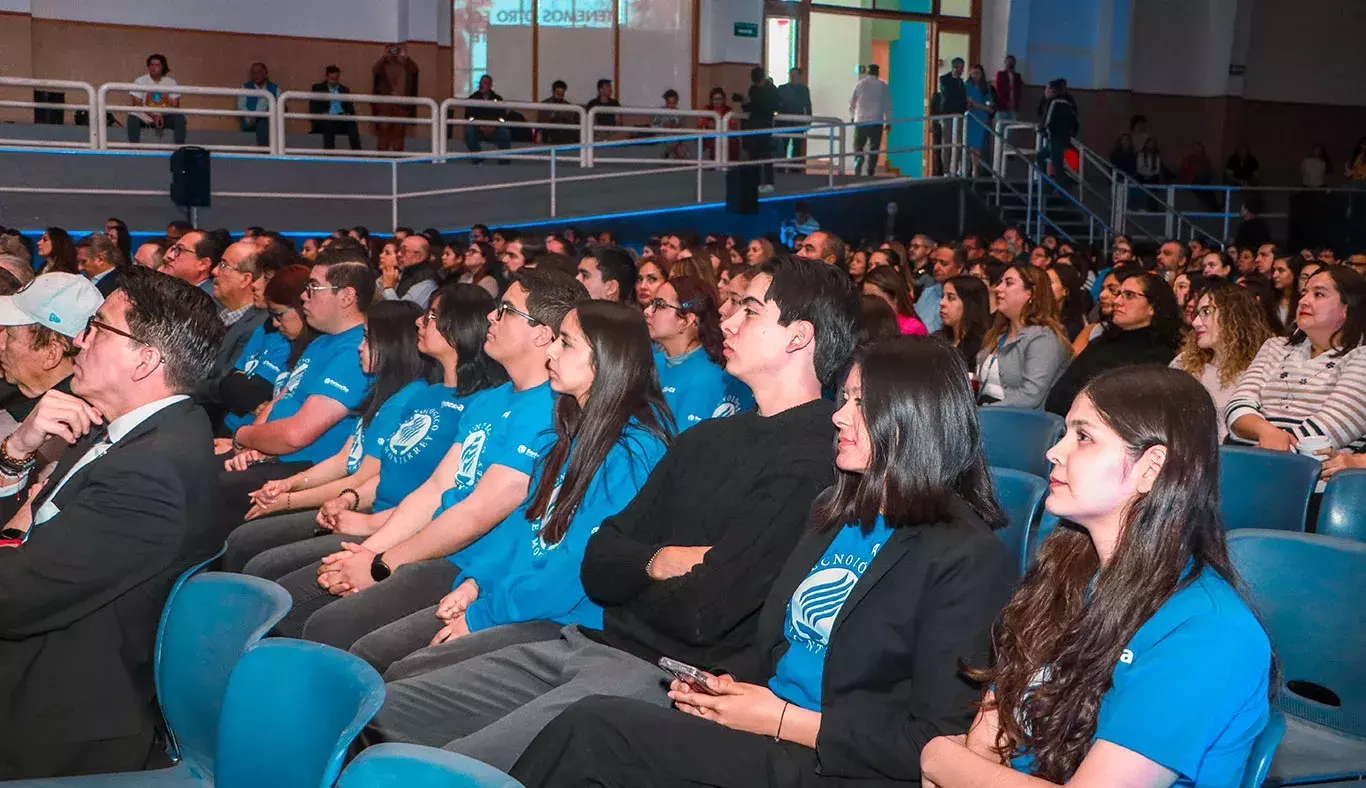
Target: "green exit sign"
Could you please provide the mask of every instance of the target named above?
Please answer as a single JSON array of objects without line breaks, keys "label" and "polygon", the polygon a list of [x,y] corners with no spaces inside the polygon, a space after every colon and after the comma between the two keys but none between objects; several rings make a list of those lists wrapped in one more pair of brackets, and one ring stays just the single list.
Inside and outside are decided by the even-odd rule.
[{"label": "green exit sign", "polygon": [[751,38],[757,38],[759,34],[759,27],[757,23],[745,22],[735,22],[734,29],[733,35],[736,37]]}]

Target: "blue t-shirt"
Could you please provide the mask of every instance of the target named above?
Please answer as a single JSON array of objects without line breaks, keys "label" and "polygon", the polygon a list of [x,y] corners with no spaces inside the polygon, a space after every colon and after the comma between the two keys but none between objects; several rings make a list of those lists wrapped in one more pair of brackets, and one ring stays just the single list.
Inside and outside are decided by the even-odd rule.
[{"label": "blue t-shirt", "polygon": [[770,689],[778,696],[800,707],[819,712],[821,708],[824,664],[832,629],[845,601],[893,531],[879,514],[872,528],[866,532],[857,524],[845,525],[793,594],[788,603],[784,631],[789,646],[777,664],[775,674],[768,682]]},{"label": "blue t-shirt", "polygon": [[[433,515],[434,519],[469,495],[490,465],[502,465],[533,477],[537,461],[554,441],[553,406],[556,395],[547,382],[518,392],[510,382],[472,397],[458,429],[461,454],[460,463],[452,486],[443,493],[440,505]],[[479,539],[448,558],[459,566],[483,560],[497,562],[509,559],[514,546],[512,538],[496,527]]]},{"label": "blue t-shirt", "polygon": [[[466,610],[466,621],[471,632],[503,624],[536,620],[550,620],[562,624],[576,624],[596,630],[603,629],[603,609],[588,598],[580,580],[581,566],[588,541],[604,519],[620,512],[634,497],[668,447],[632,419],[597,470],[562,539],[549,545],[540,536],[543,518],[528,522],[526,511],[531,499],[496,527],[509,531],[515,547],[510,563],[462,565],[463,577],[473,577],[480,586],[480,597]],[[565,475],[562,468],[550,501],[552,509]],[[532,493],[540,482],[537,478],[531,487]]]},{"label": "blue t-shirt", "polygon": [[674,417],[677,430],[681,432],[705,419],[729,416],[752,407],[755,403],[750,389],[709,358],[704,349],[699,347],[671,361],[663,351],[655,350],[654,355],[657,371],[666,401]]},{"label": "blue t-shirt", "polygon": [[393,508],[429,478],[456,440],[463,414],[468,404],[478,393],[465,397],[455,397],[455,388],[438,383],[429,386],[413,395],[408,401],[401,418],[391,429],[378,456],[382,464],[373,510],[379,512]]},{"label": "blue t-shirt", "polygon": [[[1175,786],[1190,788],[1236,788],[1240,783],[1254,740],[1269,718],[1268,684],[1271,654],[1269,641],[1260,623],[1234,589],[1212,569],[1206,568],[1194,582],[1178,590],[1135,632],[1114,668],[1111,689],[1102,696],[1095,737],[1123,747],[1179,774]],[[1034,758],[1027,753],[1011,760],[1013,769],[1029,772]]]},{"label": "blue t-shirt", "polygon": [[[259,377],[274,383],[284,371],[291,348],[288,339],[279,331],[266,332],[264,323],[255,328],[234,364],[234,368],[250,377]],[[241,414],[229,413],[224,418],[224,425],[232,431],[253,421],[255,417],[252,413]]]},{"label": "blue t-shirt", "polygon": [[396,429],[410,399],[429,385],[425,380],[416,380],[409,383],[389,397],[380,407],[368,426],[358,418],[347,458],[347,474],[355,474],[359,468],[362,460],[365,456],[379,458],[386,440]]},{"label": "blue t-shirt", "polygon": [[[352,412],[357,408],[367,393],[373,379],[362,371],[357,350],[363,338],[363,327],[359,325],[340,334],[319,336],[310,343],[290,373],[271,411],[269,421],[276,421],[297,414],[309,396],[318,395],[333,399]],[[282,457],[285,462],[318,462],[337,453],[354,430],[357,419],[356,415],[346,415],[312,443],[300,450]]]}]

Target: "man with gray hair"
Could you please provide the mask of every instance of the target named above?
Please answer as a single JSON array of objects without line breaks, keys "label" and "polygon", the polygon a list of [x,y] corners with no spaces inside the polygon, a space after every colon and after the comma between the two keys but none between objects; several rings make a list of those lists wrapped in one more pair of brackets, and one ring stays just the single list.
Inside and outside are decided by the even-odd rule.
[{"label": "man with gray hair", "polygon": [[20,257],[15,255],[0,253],[0,268],[10,273],[22,286],[33,280],[35,274],[30,264]]},{"label": "man with gray hair", "polygon": [[81,239],[76,245],[78,270],[96,286],[101,296],[106,297],[119,286],[119,270],[128,264],[123,253],[116,243],[101,233],[88,235]]},{"label": "man with gray hair", "polygon": [[218,304],[218,315],[228,329],[218,349],[211,372],[196,389],[196,398],[209,410],[211,418],[217,423],[221,416],[217,394],[220,385],[232,372],[239,356],[253,332],[268,319],[268,311],[255,307],[254,286],[265,275],[261,263],[262,254],[252,240],[242,240],[231,245],[226,249],[214,270],[213,295]]}]

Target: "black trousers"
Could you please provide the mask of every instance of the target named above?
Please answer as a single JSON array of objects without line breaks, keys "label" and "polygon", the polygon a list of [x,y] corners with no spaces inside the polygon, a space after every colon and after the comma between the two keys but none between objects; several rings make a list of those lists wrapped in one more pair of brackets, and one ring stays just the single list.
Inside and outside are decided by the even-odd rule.
[{"label": "black trousers", "polygon": [[766,160],[761,166],[761,185],[770,185],[774,184],[774,171],[772,145],[772,134],[744,136],[745,147],[749,160],[754,161]]},{"label": "black trousers", "polygon": [[825,777],[816,774],[816,751],[791,742],[776,742],[770,737],[733,730],[671,708],[661,708],[642,701],[598,696],[579,701],[562,713],[538,735],[510,772],[528,788],[642,788],[694,788],[698,786],[746,788],[836,788],[844,785],[876,788],[898,783]]},{"label": "black trousers", "polygon": [[221,504],[219,511],[218,536],[220,540],[226,540],[229,534],[244,522],[244,518],[252,503],[248,495],[270,481],[285,478],[313,466],[307,462],[269,462],[249,467],[243,471],[220,471],[219,479]]},{"label": "black trousers", "polygon": [[361,146],[357,123],[353,121],[337,121],[325,120],[319,122],[319,130],[323,137],[323,147],[328,150],[335,149],[335,139],[338,134],[343,134],[347,137],[351,150],[360,150]]},{"label": "black trousers", "polygon": [[865,147],[872,151],[867,157],[869,163],[866,174],[870,176],[875,174],[880,156],[878,152],[882,147],[883,127],[879,125],[857,126],[854,133],[855,163],[855,175],[863,174],[865,157],[864,153]]}]

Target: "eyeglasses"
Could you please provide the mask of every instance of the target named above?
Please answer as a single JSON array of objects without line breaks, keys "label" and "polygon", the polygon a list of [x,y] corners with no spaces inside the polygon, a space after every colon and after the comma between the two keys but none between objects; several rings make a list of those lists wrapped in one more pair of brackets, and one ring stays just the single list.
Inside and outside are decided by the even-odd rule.
[{"label": "eyeglasses", "polygon": [[314,282],[308,282],[305,287],[305,291],[311,295],[321,292],[338,290],[341,287],[337,285],[330,285]]},{"label": "eyeglasses", "polygon": [[1118,285],[1113,285],[1104,287],[1104,291],[1108,293],[1112,296],[1118,296],[1122,291]]},{"label": "eyeglasses", "polygon": [[178,243],[169,248],[164,254],[163,257],[168,260],[173,259],[183,253],[192,251],[190,249]]},{"label": "eyeglasses", "polygon": [[292,308],[285,308],[287,309],[275,310],[267,310],[269,315],[276,320],[280,320],[287,314],[295,310]]},{"label": "eyeglasses", "polygon": [[645,304],[645,309],[653,310],[666,309],[672,309],[681,314],[683,309],[681,305],[672,304],[667,302],[661,298],[655,298]]},{"label": "eyeglasses", "polygon": [[510,312],[527,320],[532,327],[543,325],[542,322],[525,312],[518,309],[506,301],[500,301],[495,311],[498,320],[502,320],[506,313]]},{"label": "eyeglasses", "polygon": [[97,329],[124,337],[140,344],[151,348],[151,344],[139,338],[128,332],[97,320],[93,316],[89,318],[85,327],[81,334],[83,341],[90,341],[93,330]]},{"label": "eyeglasses", "polygon": [[1138,291],[1122,289],[1115,293],[1116,297],[1126,301],[1138,299],[1146,299],[1147,297],[1145,293]]},{"label": "eyeglasses", "polygon": [[1203,306],[1205,307],[1200,307],[1195,310],[1195,314],[1200,317],[1207,319],[1214,316],[1217,311],[1217,307],[1213,306]]}]

